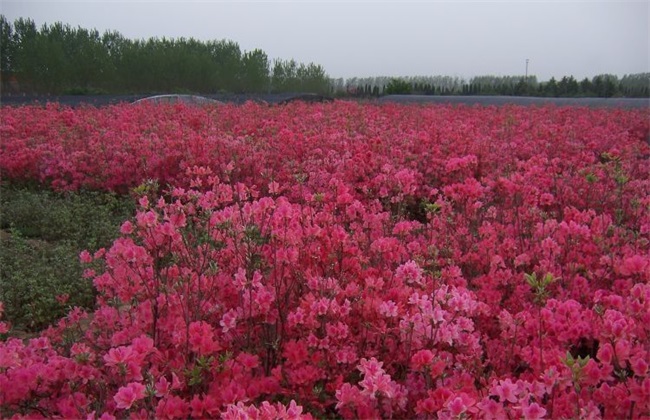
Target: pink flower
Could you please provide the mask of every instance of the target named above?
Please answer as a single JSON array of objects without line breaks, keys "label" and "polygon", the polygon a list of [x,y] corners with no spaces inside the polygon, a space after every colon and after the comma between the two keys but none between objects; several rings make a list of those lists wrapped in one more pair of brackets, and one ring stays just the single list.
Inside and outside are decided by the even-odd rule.
[{"label": "pink flower", "polygon": [[290,365],[297,365],[307,360],[309,355],[307,346],[304,340],[292,340],[285,343],[283,353],[283,357],[287,359],[287,363]]},{"label": "pink flower", "polygon": [[251,370],[259,366],[259,358],[258,356],[243,352],[238,355],[236,359],[246,370]]},{"label": "pink flower", "polygon": [[158,404],[156,410],[156,418],[184,418],[188,416],[190,412],[190,405],[186,401],[181,398],[177,396],[172,396],[161,399]]},{"label": "pink flower", "polygon": [[275,409],[271,407],[269,403],[265,401],[262,405],[265,411],[262,414],[256,407],[252,406],[246,407],[241,401],[236,404],[230,404],[226,407],[226,411],[221,414],[221,420],[239,420],[258,419],[263,416],[263,418],[273,418],[276,414]]},{"label": "pink flower", "polygon": [[89,252],[86,250],[85,250],[81,252],[79,256],[81,262],[85,264],[91,263],[93,259]]},{"label": "pink flower", "polygon": [[548,193],[542,193],[539,200],[541,206],[548,206],[554,203],[554,197],[552,194]]},{"label": "pink flower", "polygon": [[375,358],[373,357],[369,359],[362,358],[357,368],[363,375],[368,376],[375,376],[383,373],[384,371],[382,368],[384,362],[380,362]]},{"label": "pink flower", "polygon": [[191,350],[200,355],[205,355],[213,352],[219,350],[220,346],[214,340],[213,329],[209,324],[203,321],[198,321],[196,322],[192,322],[189,327],[189,343],[191,347]]},{"label": "pink flower", "polygon": [[606,364],[612,364],[613,360],[614,353],[614,349],[610,343],[605,343],[602,345],[600,345],[597,353],[597,357],[600,362]]},{"label": "pink flower", "polygon": [[74,343],[70,349],[70,353],[72,356],[85,355],[89,355],[91,354],[91,350],[89,346],[87,344],[83,343]]},{"label": "pink flower", "polygon": [[429,368],[434,358],[433,354],[430,350],[421,350],[414,354],[411,358],[411,367],[413,370],[420,371]]},{"label": "pink flower", "polygon": [[601,381],[602,375],[601,371],[598,367],[598,364],[591,358],[587,363],[582,369],[582,373],[583,381],[585,386],[592,386],[596,385]]},{"label": "pink flower", "polygon": [[302,410],[303,412],[303,407],[299,405],[292,399],[290,402],[289,407],[287,407],[286,412],[287,418],[290,420],[298,419],[301,418]]},{"label": "pink flower", "polygon": [[134,351],[138,353],[141,357],[146,355],[154,351],[154,341],[149,337],[143,334],[142,336],[134,338],[132,342],[132,347]]},{"label": "pink flower", "polygon": [[139,381],[143,381],[142,371],[141,364],[140,366],[141,361],[140,360],[136,361],[127,362],[124,379],[126,380]]},{"label": "pink flower", "polygon": [[648,372],[648,363],[644,358],[640,357],[634,357],[631,361],[631,367],[635,374],[636,375],[640,377],[644,377]]},{"label": "pink flower", "polygon": [[178,377],[175,373],[172,373],[172,389],[173,389],[177,390],[182,388],[182,386],[183,386]]},{"label": "pink flower", "polygon": [[222,320],[221,318],[220,325],[222,326],[222,330],[225,334],[226,333],[230,330],[235,328],[236,327],[237,319],[237,311],[233,309],[231,309],[223,315]]},{"label": "pink flower", "polygon": [[637,274],[641,274],[645,272],[650,264],[648,258],[640,255],[635,255],[625,259],[619,268],[620,273],[626,276]]},{"label": "pink flower", "polygon": [[133,231],[133,225],[130,221],[126,221],[121,225],[120,232],[123,234],[127,235],[132,233]]},{"label": "pink flower", "polygon": [[169,217],[169,219],[172,225],[176,228],[180,228],[186,226],[186,217],[185,213],[181,212],[173,214]]},{"label": "pink flower", "polygon": [[398,310],[397,306],[394,301],[390,300],[382,302],[379,306],[379,313],[387,318],[396,317],[398,316]]},{"label": "pink flower", "polygon": [[115,348],[111,348],[107,354],[103,358],[107,366],[116,366],[120,364],[126,364],[136,359],[137,355],[130,346],[122,346]]},{"label": "pink flower", "polygon": [[96,251],[93,255],[93,256],[94,259],[98,259],[102,258],[105,254],[106,253],[106,249],[104,248],[100,248],[100,249]]},{"label": "pink flower", "polygon": [[434,399],[430,397],[423,399],[417,401],[416,406],[415,412],[418,414],[432,414],[438,411],[439,407]]},{"label": "pink flower", "polygon": [[466,411],[468,407],[465,404],[462,398],[458,397],[457,397],[453,399],[447,404],[447,408],[451,411],[450,412],[454,417],[458,417]]},{"label": "pink flower", "polygon": [[336,392],[335,396],[338,401],[335,408],[339,409],[348,405],[355,405],[361,398],[361,394],[359,388],[353,386],[348,383],[344,383]]},{"label": "pink flower", "polygon": [[190,402],[191,416],[193,418],[202,418],[203,413],[204,409],[203,403],[200,398],[199,395],[195,394]]},{"label": "pink flower", "polygon": [[144,228],[148,227],[152,227],[156,224],[158,217],[155,212],[150,210],[145,213],[139,212],[136,216],[137,225]]},{"label": "pink flower", "polygon": [[162,376],[158,380],[155,385],[155,396],[158,397],[162,397],[168,394],[170,390],[170,384],[166,377]]},{"label": "pink flower", "polygon": [[204,396],[202,403],[203,408],[204,412],[208,414],[208,416],[212,417],[216,417],[219,412],[219,408],[220,404],[218,402],[216,397],[208,394]]},{"label": "pink flower", "polygon": [[477,406],[484,418],[488,420],[495,419],[500,419],[506,417],[503,407],[503,404],[496,401],[490,398],[487,398],[477,404]]},{"label": "pink flower", "polygon": [[119,389],[117,393],[114,397],[118,409],[130,409],[134,402],[138,400],[143,399],[145,396],[146,387],[138,382],[132,382],[126,386]]},{"label": "pink flower", "polygon": [[507,401],[515,404],[518,400],[517,394],[517,388],[516,384],[513,384],[509,377],[505,380],[501,380],[498,385],[494,388],[496,395],[499,396],[501,402]]},{"label": "pink flower", "polygon": [[392,383],[390,375],[382,374],[384,373],[372,376],[366,376],[359,384],[362,388],[364,393],[370,396],[371,399],[375,399],[378,393],[383,394],[390,398],[392,397]]},{"label": "pink flower", "polygon": [[537,420],[542,418],[546,415],[547,411],[536,403],[532,403],[521,410],[525,420]]},{"label": "pink flower", "polygon": [[142,196],[138,201],[140,206],[144,208],[148,208],[149,206],[149,201],[147,196]]},{"label": "pink flower", "polygon": [[163,397],[169,394],[170,390],[174,389],[175,390],[181,389],[182,385],[179,380],[176,374],[172,372],[172,380],[171,384],[165,376],[161,376],[156,382],[154,386],[155,390],[155,395],[158,397]]},{"label": "pink flower", "polygon": [[398,267],[395,273],[395,278],[400,282],[408,284],[415,284],[422,285],[423,277],[423,270],[413,261],[411,260]]},{"label": "pink flower", "polygon": [[279,185],[276,181],[272,181],[272,182],[268,184],[269,192],[271,195],[275,195],[279,193]]},{"label": "pink flower", "polygon": [[69,294],[65,293],[64,294],[58,295],[54,298],[62,305],[63,305],[68,301],[70,297]]}]

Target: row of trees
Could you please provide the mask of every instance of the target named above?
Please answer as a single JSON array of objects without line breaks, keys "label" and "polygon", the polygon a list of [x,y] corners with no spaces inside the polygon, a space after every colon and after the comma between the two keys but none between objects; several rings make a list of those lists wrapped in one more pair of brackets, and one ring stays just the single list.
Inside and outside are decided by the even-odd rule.
[{"label": "row of trees", "polygon": [[609,97],[615,96],[650,97],[650,73],[630,74],[619,79],[616,75],[604,74],[578,81],[572,76],[541,82],[534,76],[477,76],[467,81],[459,77],[441,76],[423,76],[398,78],[382,77],[341,79],[330,79],[321,65],[298,63],[294,60],[270,60],[263,50],[242,51],[236,42],[225,40],[202,42],[192,38],[131,40],[114,31],[100,32],[57,23],[37,28],[33,20],[21,18],[12,23],[0,14],[0,78],[3,92],[48,93],[52,94],[73,93],[217,93],[221,92],[252,93],[308,92],[349,96],[378,96],[384,94],[469,95],[518,95],[562,97],[590,96]]},{"label": "row of trees", "polygon": [[441,76],[424,76],[395,78],[385,77],[334,79],[331,82],[333,92],[341,95],[364,96],[379,96],[385,94],[461,95],[499,95],[522,96],[571,97],[613,97],[617,96],[634,97],[650,97],[650,73],[629,74],[619,79],[616,75],[608,74],[599,75],[579,81],[572,76],[566,76],[559,80],[553,77],[545,82],[538,82],[536,75],[522,76],[498,76],[486,75],[473,77],[468,81],[459,77]]},{"label": "row of trees", "polygon": [[302,91],[325,93],[329,91],[329,78],[321,65],[298,63],[294,60],[277,59],[271,62],[265,52],[259,49],[242,52],[237,42],[225,40],[202,42],[192,38],[131,40],[114,31],[101,34],[97,31],[71,27],[61,23],[37,27],[32,19],[18,19],[12,23],[0,15],[0,73],[5,91],[60,94],[65,93],[147,93],[166,92],[189,93],[248,92],[252,93]]}]

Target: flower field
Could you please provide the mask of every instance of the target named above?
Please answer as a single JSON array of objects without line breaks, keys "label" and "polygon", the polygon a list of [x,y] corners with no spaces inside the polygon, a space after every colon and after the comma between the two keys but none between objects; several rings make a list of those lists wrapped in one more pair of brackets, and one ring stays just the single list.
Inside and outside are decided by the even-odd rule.
[{"label": "flower field", "polygon": [[60,191],[105,190],[137,196],[138,209],[109,249],[81,253],[86,278],[99,292],[94,312],[73,309],[66,318],[31,340],[11,338],[9,321],[0,324],[0,417],[131,418],[514,418],[650,418],[650,111],[548,107],[475,107],[382,105],[336,102],[325,104],[291,104],[273,107],[256,104],[198,107],[146,105],[72,109],[54,105],[0,109],[0,170],[5,181],[43,184]]}]

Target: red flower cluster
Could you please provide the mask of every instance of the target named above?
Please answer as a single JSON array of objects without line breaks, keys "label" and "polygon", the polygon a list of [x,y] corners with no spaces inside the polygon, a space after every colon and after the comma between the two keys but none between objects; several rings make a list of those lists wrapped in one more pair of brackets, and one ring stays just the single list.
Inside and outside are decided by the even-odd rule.
[{"label": "red flower cluster", "polygon": [[[141,192],[137,214],[122,225],[121,236],[109,249],[80,255],[100,295],[92,315],[77,309],[39,337],[26,342],[12,338],[0,343],[0,415],[33,417],[288,418],[334,416],[372,418],[542,418],[546,417],[635,418],[650,417],[650,146],[647,142],[648,111],[505,107],[501,108],[335,104],[266,107],[254,104],[208,108],[157,106],[70,109],[58,107],[2,108],[0,168],[7,178],[38,180],[60,189],[90,188]],[[153,184],[165,186],[160,190],[136,186]]]}]

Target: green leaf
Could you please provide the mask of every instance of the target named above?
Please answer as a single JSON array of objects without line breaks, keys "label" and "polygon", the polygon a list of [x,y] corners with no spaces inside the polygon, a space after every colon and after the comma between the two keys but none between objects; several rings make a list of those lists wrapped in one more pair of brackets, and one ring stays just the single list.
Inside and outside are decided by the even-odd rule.
[{"label": "green leaf", "polygon": [[535,273],[530,274],[524,273],[524,275],[525,279],[530,286],[536,288],[538,287],[538,282]]}]

